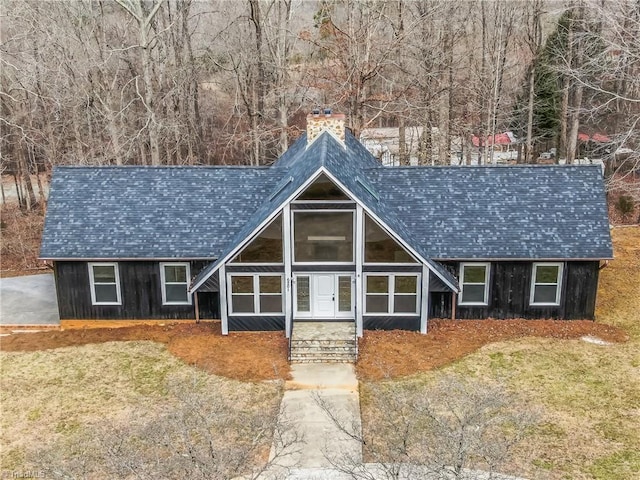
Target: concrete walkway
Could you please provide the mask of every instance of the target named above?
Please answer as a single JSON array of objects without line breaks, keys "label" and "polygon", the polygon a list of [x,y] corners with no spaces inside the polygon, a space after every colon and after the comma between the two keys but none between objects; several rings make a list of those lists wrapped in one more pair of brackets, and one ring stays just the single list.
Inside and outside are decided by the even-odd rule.
[{"label": "concrete walkway", "polygon": [[33,325],[46,326],[55,326],[60,324],[53,274],[33,275],[0,279],[0,326],[29,326]]},{"label": "concrete walkway", "polygon": [[[350,464],[362,462],[362,447],[360,442],[341,430],[331,416],[338,420],[350,433],[361,435],[358,383],[353,364],[326,364],[292,364],[292,380],[287,382],[281,406],[281,423],[291,426],[291,430],[286,434],[292,443],[288,449],[289,454],[273,459],[274,465],[263,478],[338,478],[332,467],[344,461]],[[275,444],[272,450],[272,458],[276,453],[278,448]]]}]

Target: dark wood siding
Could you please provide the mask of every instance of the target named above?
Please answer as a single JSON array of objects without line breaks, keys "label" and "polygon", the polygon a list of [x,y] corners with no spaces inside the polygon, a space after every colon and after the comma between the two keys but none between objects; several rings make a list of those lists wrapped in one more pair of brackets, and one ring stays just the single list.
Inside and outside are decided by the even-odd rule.
[{"label": "dark wood siding", "polygon": [[253,265],[255,266],[249,265],[233,264],[235,265],[226,265],[226,273],[259,273],[263,272],[270,273],[284,273],[284,265]]},{"label": "dark wood siding", "polygon": [[284,331],[285,327],[285,320],[284,316],[258,316],[254,317],[248,316],[230,316],[228,319],[228,325],[229,331]]},{"label": "dark wood siding", "polygon": [[[159,261],[130,261],[118,262],[121,297],[121,305],[92,305],[88,266],[87,262],[64,262],[54,263],[60,319],[195,319],[194,305],[162,305],[162,298]],[[207,313],[208,318],[216,313],[219,318],[219,301],[216,294],[198,298],[201,306]],[[191,264],[191,276],[195,275],[210,262],[194,260]]]},{"label": "dark wood siding", "polygon": [[422,264],[410,265],[399,265],[395,266],[391,265],[382,265],[368,264],[363,266],[363,271],[366,272],[396,273],[409,272],[418,273],[422,272]]},{"label": "dark wood siding", "polygon": [[198,291],[198,303],[200,315],[200,319],[220,319],[220,311],[219,292],[202,292]]},{"label": "dark wood siding", "polygon": [[291,210],[318,210],[322,209],[339,210],[355,210],[355,202],[341,202],[337,203],[333,202],[316,202],[314,203],[291,203]]},{"label": "dark wood siding", "polygon": [[363,328],[369,330],[394,330],[396,329],[401,330],[420,331],[420,317],[415,316],[411,317],[381,316],[365,316],[363,319]]},{"label": "dark wood siding", "polygon": [[297,272],[355,272],[355,265],[340,265],[321,264],[317,265],[292,265],[292,271]]},{"label": "dark wood siding", "polygon": [[[530,293],[533,262],[492,262],[489,284],[489,304],[485,306],[472,306],[456,305],[456,318],[463,319],[494,318],[502,319],[515,318],[593,319],[598,280],[599,261],[586,261],[582,262],[566,262],[564,270],[560,306],[530,306]],[[451,318],[451,293],[432,291],[430,295],[430,318]],[[443,262],[446,268],[458,277],[459,263]]]},{"label": "dark wood siding", "polygon": [[[198,289],[199,292],[219,292],[219,271],[215,271]],[[192,276],[194,276],[193,274],[192,272]]]}]

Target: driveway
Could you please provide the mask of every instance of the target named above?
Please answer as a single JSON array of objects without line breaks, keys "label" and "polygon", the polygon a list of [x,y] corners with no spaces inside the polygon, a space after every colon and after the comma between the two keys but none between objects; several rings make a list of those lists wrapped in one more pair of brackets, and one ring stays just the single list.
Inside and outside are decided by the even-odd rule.
[{"label": "driveway", "polygon": [[49,325],[59,325],[60,321],[58,311],[54,280],[53,274],[33,275],[0,279],[0,325],[4,326]]}]

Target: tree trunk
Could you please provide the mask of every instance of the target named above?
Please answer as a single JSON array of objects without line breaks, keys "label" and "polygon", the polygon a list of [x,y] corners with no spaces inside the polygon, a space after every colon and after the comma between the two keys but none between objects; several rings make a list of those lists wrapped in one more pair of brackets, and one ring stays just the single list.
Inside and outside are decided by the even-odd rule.
[{"label": "tree trunk", "polygon": [[534,60],[530,71],[529,80],[529,88],[528,109],[527,126],[526,149],[525,154],[524,163],[533,163],[533,128],[534,114],[535,92],[535,81],[536,65]]},{"label": "tree trunk", "polygon": [[152,76],[152,65],[153,61],[152,54],[153,47],[148,37],[151,24],[154,18],[162,4],[162,0],[153,0],[157,3],[152,3],[151,10],[147,14],[143,8],[144,0],[116,0],[137,22],[138,26],[139,48],[139,55],[143,73],[144,91],[144,106],[147,112],[149,145],[151,156],[151,165],[161,165],[160,148],[160,131],[156,111],[156,104],[155,91]]},{"label": "tree trunk", "polygon": [[578,151],[577,147],[580,122],[580,111],[582,103],[583,91],[582,85],[576,85],[574,95],[573,110],[571,114],[571,119],[569,141],[567,155],[567,164],[575,163],[577,157]]},{"label": "tree trunk", "polygon": [[407,161],[406,140],[406,131],[405,120],[403,116],[401,116],[398,121],[399,126],[398,131],[398,135],[399,147],[398,151],[399,159],[399,165],[407,165],[410,163]]}]

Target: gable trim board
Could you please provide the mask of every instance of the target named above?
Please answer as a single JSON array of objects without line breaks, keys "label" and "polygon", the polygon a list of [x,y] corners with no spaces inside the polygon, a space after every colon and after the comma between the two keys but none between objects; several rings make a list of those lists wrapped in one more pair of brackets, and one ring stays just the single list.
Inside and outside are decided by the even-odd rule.
[{"label": "gable trim board", "polygon": [[[601,174],[597,167],[555,166],[471,167],[382,167],[347,130],[341,142],[331,131],[323,131],[310,143],[304,133],[271,167],[55,167],[40,258],[53,261],[62,318],[74,318],[206,318],[216,312],[223,321],[222,330],[283,329],[289,335],[297,312],[293,311],[294,276],[352,277],[357,335],[365,328],[411,328],[426,333],[428,316],[455,314],[457,318],[521,316],[526,317],[593,318],[599,262],[613,257]],[[294,263],[294,212],[347,211],[334,205],[347,206],[352,218],[352,263],[324,262],[319,254],[312,263]],[[283,314],[274,315],[237,315],[230,313],[232,288],[229,275],[271,273],[282,276]],[[400,277],[417,275],[417,315],[365,313],[368,289],[367,278],[394,274]],[[89,306],[88,262],[118,262],[122,306]],[[461,262],[490,263],[487,305],[452,305],[460,288],[457,279]],[[195,277],[189,281],[189,295],[198,295],[191,305],[162,305],[161,262],[188,262]],[[529,306],[533,263],[563,262],[559,305]],[[267,246],[278,240],[284,253],[282,263],[230,263],[281,214],[282,239],[267,236]],[[417,263],[364,263],[368,218],[380,229],[378,247],[406,251]],[[296,199],[322,175],[344,194],[313,195],[301,202]],[[308,226],[308,236],[327,239],[333,234]],[[323,244],[307,248],[331,249],[344,247]],[[335,217],[325,217],[327,227]],[[404,259],[398,252],[389,258]],[[387,297],[388,306],[396,301]]]}]

